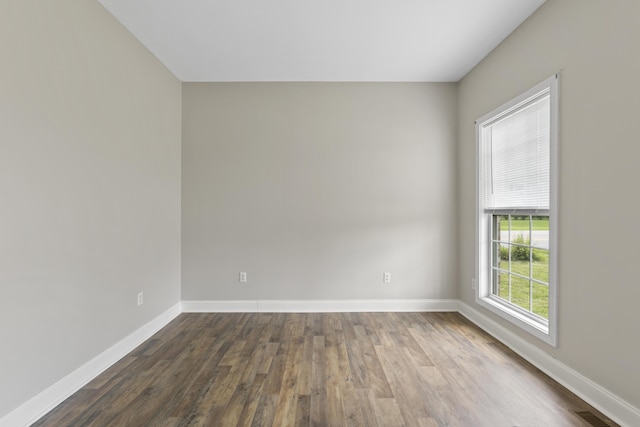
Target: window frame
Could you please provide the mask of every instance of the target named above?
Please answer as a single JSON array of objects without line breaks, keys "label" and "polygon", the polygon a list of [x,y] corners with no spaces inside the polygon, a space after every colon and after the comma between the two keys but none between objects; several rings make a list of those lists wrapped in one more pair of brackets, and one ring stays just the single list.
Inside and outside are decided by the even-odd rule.
[{"label": "window frame", "polygon": [[[557,304],[558,228],[558,131],[559,97],[558,91],[559,74],[555,74],[480,118],[475,123],[476,161],[476,223],[475,250],[476,254],[475,281],[475,297],[476,303],[552,346],[557,346],[557,331],[558,327]],[[548,322],[543,322],[528,314],[518,307],[492,295],[492,263],[491,254],[493,217],[498,212],[486,213],[484,207],[482,156],[482,130],[485,125],[517,111],[530,100],[547,90],[550,98],[550,165],[549,224],[549,263]],[[541,215],[540,213],[515,210],[501,214]]]}]

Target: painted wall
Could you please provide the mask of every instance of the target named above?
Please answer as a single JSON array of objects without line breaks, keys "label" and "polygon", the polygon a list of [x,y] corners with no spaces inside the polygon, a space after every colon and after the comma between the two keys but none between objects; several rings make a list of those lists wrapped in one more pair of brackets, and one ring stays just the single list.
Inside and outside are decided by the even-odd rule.
[{"label": "painted wall", "polygon": [[[461,81],[459,87],[459,158],[460,296],[462,300],[531,342],[572,368],[636,406],[640,408],[640,370],[638,364],[640,349],[640,289],[637,270],[640,236],[637,220],[640,204],[638,195],[640,146],[638,142],[638,114],[640,110],[640,50],[637,45],[640,38],[640,2],[619,0],[610,1],[590,0],[549,0]],[[471,283],[474,274],[474,120],[560,70],[561,74],[560,87],[560,129],[559,346],[552,348],[528,336],[475,304]]]},{"label": "painted wall", "polygon": [[[40,392],[180,301],[180,165],[181,87],[179,82],[97,2],[78,0],[55,1],[11,0],[0,3],[0,341],[0,417]],[[144,290],[144,304],[137,308],[136,295]]]},{"label": "painted wall", "polygon": [[[277,83],[189,83],[183,85],[183,109],[182,300],[455,298],[457,277],[455,192],[456,188],[456,84]],[[247,284],[237,283],[240,270],[248,272]],[[383,271],[392,273],[392,284],[382,284]]]}]

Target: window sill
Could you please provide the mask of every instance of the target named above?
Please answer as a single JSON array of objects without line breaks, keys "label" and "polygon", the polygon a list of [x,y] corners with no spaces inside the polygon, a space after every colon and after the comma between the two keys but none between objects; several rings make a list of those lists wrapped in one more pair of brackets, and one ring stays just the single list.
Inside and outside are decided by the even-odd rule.
[{"label": "window sill", "polygon": [[510,304],[504,303],[497,298],[493,297],[483,297],[476,295],[476,301],[477,303],[495,314],[524,330],[546,343],[554,347],[557,345],[555,335],[551,333],[549,326],[545,321],[545,323],[539,322],[529,316],[525,315],[514,308]]}]

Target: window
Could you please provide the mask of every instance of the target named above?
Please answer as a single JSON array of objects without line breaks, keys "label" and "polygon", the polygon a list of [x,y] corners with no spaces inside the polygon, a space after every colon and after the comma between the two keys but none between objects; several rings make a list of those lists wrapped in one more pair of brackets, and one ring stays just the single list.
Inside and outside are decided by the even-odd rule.
[{"label": "window", "polygon": [[556,345],[557,326],[556,303],[557,233],[557,90],[558,76],[554,75],[518,97],[476,121],[477,155],[477,283],[476,302],[552,345]]}]

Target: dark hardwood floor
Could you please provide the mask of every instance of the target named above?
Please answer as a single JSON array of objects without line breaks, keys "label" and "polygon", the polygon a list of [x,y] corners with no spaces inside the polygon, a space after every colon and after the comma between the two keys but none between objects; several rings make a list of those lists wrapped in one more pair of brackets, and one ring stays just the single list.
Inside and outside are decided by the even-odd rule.
[{"label": "dark hardwood floor", "polygon": [[286,426],[290,425],[337,426],[451,426],[523,427],[590,426],[575,412],[588,410],[611,425],[615,425],[574,395],[456,313],[316,313],[312,314],[256,313],[252,314],[182,314],[159,332],[37,422],[34,426]]}]

